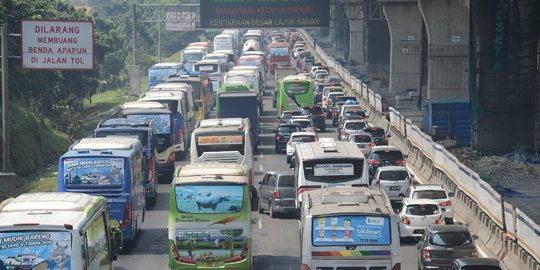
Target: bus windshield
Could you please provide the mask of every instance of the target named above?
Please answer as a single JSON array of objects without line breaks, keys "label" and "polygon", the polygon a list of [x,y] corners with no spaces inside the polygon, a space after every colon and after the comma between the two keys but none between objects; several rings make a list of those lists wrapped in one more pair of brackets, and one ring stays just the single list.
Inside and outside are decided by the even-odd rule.
[{"label": "bus windshield", "polygon": [[0,251],[1,249],[0,261],[9,269],[71,269],[71,260],[70,256],[72,247],[71,233],[66,231],[19,231],[15,232],[0,232]]},{"label": "bus windshield", "polygon": [[214,133],[210,135],[211,134],[198,135],[196,136],[197,150],[199,157],[203,155],[203,153],[208,152],[235,151],[237,151],[242,155],[244,155],[244,149],[245,139],[243,133],[238,133],[218,134]]},{"label": "bus windshield", "polygon": [[324,216],[313,217],[312,230],[312,242],[313,246],[354,246],[377,245],[391,245],[390,217],[386,216],[345,215],[338,216]]},{"label": "bus windshield", "polygon": [[150,69],[148,73],[148,77],[150,81],[164,81],[168,80],[170,75],[176,74],[179,70],[178,68],[163,68],[161,69]]},{"label": "bus windshield", "polygon": [[309,82],[285,82],[284,84],[285,92],[288,94],[296,95],[300,95],[308,93],[309,89]]},{"label": "bus windshield", "polygon": [[243,59],[239,60],[239,65],[242,66],[259,66],[260,64],[260,60],[252,59]]},{"label": "bus windshield", "polygon": [[199,214],[215,214],[236,213],[241,212],[243,207],[244,189],[244,185],[220,185],[212,183],[213,184],[201,185],[179,185],[175,187],[175,191],[176,205],[178,212],[182,213]]},{"label": "bus windshield", "polygon": [[304,173],[306,180],[315,182],[336,183],[344,181],[351,181],[362,177],[364,159],[321,159],[319,160],[308,160],[303,162],[304,169]]},{"label": "bus windshield", "polygon": [[274,47],[270,49],[271,56],[289,56],[289,54],[288,47]]},{"label": "bus windshield", "polygon": [[132,119],[146,121],[146,122],[153,121],[156,128],[157,134],[170,134],[171,132],[171,118],[169,114],[135,114],[133,115],[127,115],[127,119]]},{"label": "bus windshield", "polygon": [[182,54],[182,58],[184,62],[196,62],[203,59],[203,53],[197,52],[191,52],[189,53],[185,52]]},{"label": "bus windshield", "polygon": [[63,160],[64,174],[64,182],[66,186],[71,186],[75,185],[82,186],[122,186],[124,179],[124,158],[112,158],[90,157],[82,157],[80,158],[67,158]]}]

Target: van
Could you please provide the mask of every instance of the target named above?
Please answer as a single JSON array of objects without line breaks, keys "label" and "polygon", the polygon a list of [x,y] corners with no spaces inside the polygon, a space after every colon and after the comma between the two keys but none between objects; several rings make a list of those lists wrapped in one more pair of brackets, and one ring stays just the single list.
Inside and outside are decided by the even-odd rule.
[{"label": "van", "polygon": [[58,165],[58,192],[65,192],[82,193],[105,197],[109,207],[111,223],[121,229],[124,240],[129,241],[130,246],[136,244],[144,220],[146,203],[144,190],[143,165],[143,149],[139,140],[131,138],[85,138],[73,144],[67,152],[60,157]]},{"label": "van", "polygon": [[48,192],[44,193],[27,193],[0,203],[0,238],[1,242],[0,265],[8,269],[113,269],[113,264],[122,248],[122,234],[118,228],[111,225],[106,201],[103,197],[91,196],[84,194]]}]

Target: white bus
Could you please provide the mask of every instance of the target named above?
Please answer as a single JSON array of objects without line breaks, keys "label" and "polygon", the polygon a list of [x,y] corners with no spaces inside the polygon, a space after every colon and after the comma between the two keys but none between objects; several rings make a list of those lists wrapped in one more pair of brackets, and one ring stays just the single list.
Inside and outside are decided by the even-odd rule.
[{"label": "white bus", "polygon": [[400,243],[397,215],[393,212],[390,201],[384,191],[377,189],[371,189],[364,187],[332,187],[304,192],[302,196],[305,202],[302,206],[300,228],[302,270],[401,270]]},{"label": "white bus", "polygon": [[367,160],[361,151],[354,143],[346,142],[328,141],[324,140],[321,142],[305,143],[296,145],[295,154],[292,159],[291,166],[295,172],[295,185],[297,192],[297,198],[296,205],[298,209],[302,203],[302,198],[301,194],[305,191],[330,186],[368,186],[369,182],[369,168]]},{"label": "white bus", "polygon": [[203,75],[207,75],[210,79],[212,81],[213,91],[216,92],[220,90],[225,74],[229,71],[229,66],[228,62],[215,59],[205,59],[198,61],[193,67],[194,72],[199,72]]}]

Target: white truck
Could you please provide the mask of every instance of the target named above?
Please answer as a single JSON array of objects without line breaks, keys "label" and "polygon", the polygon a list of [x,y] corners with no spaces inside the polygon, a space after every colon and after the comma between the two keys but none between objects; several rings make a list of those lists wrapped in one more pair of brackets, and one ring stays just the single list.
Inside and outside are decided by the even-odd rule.
[{"label": "white truck", "polygon": [[275,88],[273,92],[273,108],[276,108],[278,94],[279,92],[279,82],[284,78],[290,75],[296,75],[297,71],[296,67],[292,66],[277,66],[275,69]]}]

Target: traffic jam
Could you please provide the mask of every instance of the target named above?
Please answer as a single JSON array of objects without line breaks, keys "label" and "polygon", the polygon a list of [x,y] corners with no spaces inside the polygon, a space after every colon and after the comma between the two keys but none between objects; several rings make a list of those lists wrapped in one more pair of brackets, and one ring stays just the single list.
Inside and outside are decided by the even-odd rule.
[{"label": "traffic jam", "polygon": [[[256,269],[254,247],[257,217],[298,220],[299,239],[289,239],[287,245],[299,245],[301,252],[296,270],[404,270],[400,248],[402,241],[413,242],[417,250],[414,269],[503,269],[496,258],[481,258],[474,236],[466,226],[454,220],[453,195],[441,185],[423,184],[407,166],[407,155],[394,145],[386,127],[372,125],[366,108],[331,70],[317,61],[317,57],[296,30],[255,30],[225,29],[210,41],[194,42],[183,48],[178,62],[156,64],[148,69],[148,89],[136,101],[122,104],[114,117],[101,121],[93,132],[93,137],[76,141],[58,160],[58,191],[49,193],[27,193],[0,203],[0,269],[114,269],[115,262],[135,247],[147,244],[140,241],[143,225],[156,207],[158,199],[167,201],[166,241],[159,244],[166,248],[168,269]],[[264,137],[271,138],[271,154],[279,157],[283,170],[261,172],[254,164],[268,141]],[[273,119],[271,123],[263,123],[263,119]]]}]

